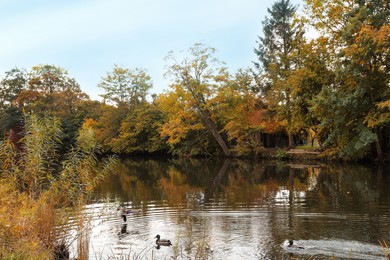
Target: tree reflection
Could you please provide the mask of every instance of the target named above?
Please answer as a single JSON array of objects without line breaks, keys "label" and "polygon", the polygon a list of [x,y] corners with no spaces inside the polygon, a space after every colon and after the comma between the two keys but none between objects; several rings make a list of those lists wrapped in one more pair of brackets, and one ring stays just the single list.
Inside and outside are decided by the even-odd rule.
[{"label": "tree reflection", "polygon": [[186,176],[173,167],[168,170],[168,177],[162,177],[160,182],[164,196],[164,199],[167,199],[168,203],[176,205],[181,204],[187,202],[187,198],[191,198],[191,196],[187,196],[187,194],[192,194],[201,191],[201,187],[195,187],[188,184]]},{"label": "tree reflection", "polygon": [[[169,229],[177,235],[177,240],[181,240],[182,251],[191,258],[198,253],[207,254],[215,245],[215,240],[223,244],[238,239],[246,239],[262,250],[262,254],[275,258],[272,252],[280,250],[280,245],[289,239],[302,240],[338,239],[345,240],[359,238],[363,241],[372,241],[385,240],[390,230],[390,216],[388,211],[390,200],[390,175],[388,166],[369,167],[360,165],[295,162],[287,164],[282,162],[238,160],[231,158],[226,160],[194,159],[177,158],[168,160],[138,159],[124,159],[117,169],[117,174],[95,191],[105,198],[109,197],[121,200],[123,205],[130,207],[143,207],[143,215],[140,219],[132,218],[133,224],[138,224],[146,229],[153,229],[155,225],[166,226],[157,220],[164,216],[164,221],[169,221]],[[123,239],[129,239],[126,234]]]}]

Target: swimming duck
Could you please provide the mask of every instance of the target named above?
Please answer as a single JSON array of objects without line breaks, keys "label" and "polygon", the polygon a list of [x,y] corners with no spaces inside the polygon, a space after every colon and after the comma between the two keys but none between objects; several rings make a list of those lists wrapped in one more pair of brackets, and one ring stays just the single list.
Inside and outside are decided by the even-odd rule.
[{"label": "swimming duck", "polygon": [[125,223],[127,220],[127,215],[132,214],[138,214],[142,212],[142,209],[136,210],[128,209],[122,206],[118,208],[117,207],[117,211],[120,211],[120,214],[122,218],[124,221]]},{"label": "swimming duck", "polygon": [[288,247],[292,247],[302,249],[304,249],[304,247],[300,246],[293,245],[294,241],[293,243],[293,240],[289,240],[289,244]]},{"label": "swimming duck", "polygon": [[125,215],[129,214],[128,210],[124,207],[122,206],[118,208],[117,207],[117,211],[119,211],[122,218],[125,223],[127,220],[127,216]]},{"label": "swimming duck", "polygon": [[156,238],[156,244],[159,246],[171,246],[172,244],[170,240],[166,239],[160,239],[160,235],[158,235],[154,238]]}]

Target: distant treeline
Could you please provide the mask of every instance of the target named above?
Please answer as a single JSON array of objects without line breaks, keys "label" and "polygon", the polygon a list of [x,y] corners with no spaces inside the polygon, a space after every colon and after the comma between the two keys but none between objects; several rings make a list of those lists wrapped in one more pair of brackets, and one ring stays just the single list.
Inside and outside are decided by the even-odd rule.
[{"label": "distant treeline", "polygon": [[56,117],[60,120],[63,133],[61,137],[63,153],[67,152],[74,144],[80,129],[87,127],[92,128],[97,142],[105,152],[121,154],[160,154],[198,156],[250,156],[262,154],[264,147],[292,147],[303,144],[310,145],[317,144],[329,157],[352,160],[369,158],[383,160],[390,154],[390,9],[388,0],[353,0],[348,2],[332,0],[306,1],[304,14],[299,14],[296,7],[287,0],[278,0],[268,10],[268,16],[263,19],[263,30],[253,48],[258,58],[248,67],[231,74],[225,65],[216,58],[215,49],[203,44],[196,44],[188,50],[184,56],[171,52],[166,55],[167,67],[166,76],[170,77],[171,83],[165,92],[158,95],[150,93],[153,81],[145,69],[116,66],[101,79],[98,87],[104,90],[101,101],[93,101],[83,92],[75,79],[71,77],[65,69],[55,65],[41,65],[26,69],[15,68],[5,72],[0,83],[0,125],[2,138],[11,137],[16,145],[25,132],[24,121],[25,117],[32,114],[41,117]]}]

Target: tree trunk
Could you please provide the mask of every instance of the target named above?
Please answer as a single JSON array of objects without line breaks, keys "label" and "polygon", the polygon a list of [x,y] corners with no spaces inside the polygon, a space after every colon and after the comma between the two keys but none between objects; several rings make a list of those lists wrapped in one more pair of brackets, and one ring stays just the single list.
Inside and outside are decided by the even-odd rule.
[{"label": "tree trunk", "polygon": [[382,148],[380,139],[381,137],[380,132],[377,128],[376,132],[378,140],[376,141],[375,142],[376,151],[377,155],[377,160],[379,161],[383,161],[384,157]]},{"label": "tree trunk", "polygon": [[222,137],[219,133],[216,124],[211,119],[207,111],[203,110],[200,109],[200,114],[205,123],[207,127],[214,137],[222,149],[225,156],[229,157],[230,155],[231,157],[231,153],[228,147]]},{"label": "tree trunk", "polygon": [[292,133],[288,133],[288,146],[289,148],[293,148],[295,146],[294,141],[293,135]]},{"label": "tree trunk", "polygon": [[381,143],[378,141],[375,142],[375,143],[377,155],[377,160],[379,161],[383,161],[383,152],[381,147]]}]

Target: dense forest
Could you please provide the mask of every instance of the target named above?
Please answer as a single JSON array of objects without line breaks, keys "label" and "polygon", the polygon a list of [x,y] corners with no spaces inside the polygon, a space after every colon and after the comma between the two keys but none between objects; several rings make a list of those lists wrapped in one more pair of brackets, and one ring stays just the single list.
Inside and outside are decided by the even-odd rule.
[{"label": "dense forest", "polygon": [[1,140],[10,139],[16,145],[26,132],[25,122],[33,115],[40,118],[53,117],[58,119],[63,132],[61,136],[61,148],[63,155],[75,145],[80,129],[92,128],[97,142],[104,152],[127,155],[140,154],[157,154],[199,156],[260,156],[267,147],[280,147],[291,148],[298,145],[318,146],[329,158],[352,160],[367,158],[382,160],[388,158],[390,146],[390,3],[386,0],[361,0],[341,1],[333,0],[311,1],[307,0],[301,12],[287,0],[278,0],[268,10],[268,16],[263,19],[262,30],[253,48],[257,58],[252,64],[235,72],[230,72],[226,64],[219,60],[215,49],[204,44],[195,44],[184,53],[169,52],[166,57],[166,75],[172,82],[163,93],[158,95],[152,93],[152,80],[145,69],[116,66],[103,77],[97,87],[103,90],[102,101],[91,100],[74,78],[62,67],[48,64],[38,65],[29,69],[11,68],[0,78],[0,116]]}]

